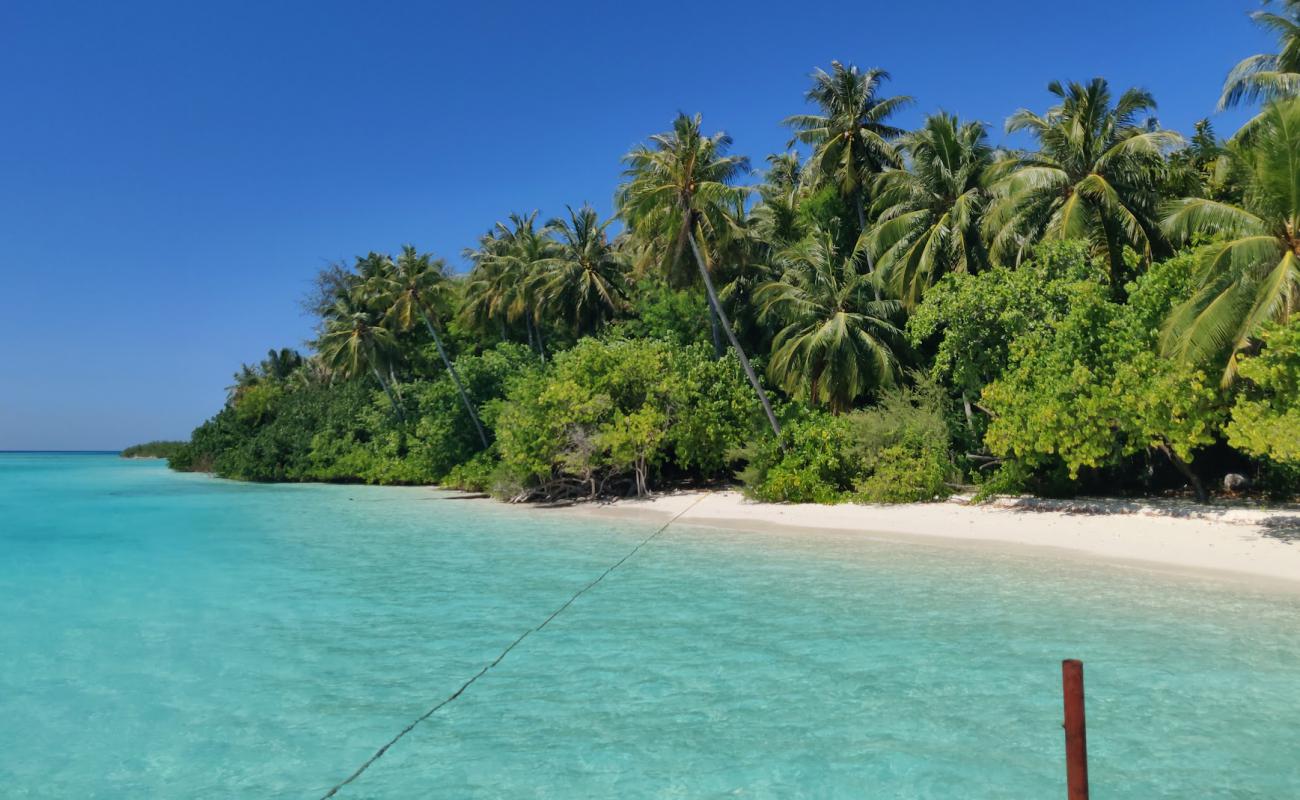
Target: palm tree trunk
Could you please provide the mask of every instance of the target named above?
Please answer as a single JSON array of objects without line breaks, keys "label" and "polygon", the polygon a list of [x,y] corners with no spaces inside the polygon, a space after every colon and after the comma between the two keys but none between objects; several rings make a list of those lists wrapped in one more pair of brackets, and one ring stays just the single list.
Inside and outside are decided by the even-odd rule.
[{"label": "palm tree trunk", "polygon": [[[860,187],[855,193],[855,207],[859,224],[859,238],[866,232],[867,224],[864,205],[863,191]],[[869,247],[864,247],[864,253],[866,257],[867,267],[867,274],[875,274],[875,266],[874,259]],[[875,300],[881,300],[881,293],[878,284],[873,283],[873,289]]]},{"label": "palm tree trunk", "polygon": [[975,429],[974,427],[972,407],[970,402],[968,393],[963,390],[962,394],[962,398],[966,424],[969,432],[974,433]]},{"label": "palm tree trunk", "polygon": [[404,421],[404,415],[400,406],[390,386],[376,366],[372,366],[372,371],[389,400],[395,414],[400,421]]},{"label": "palm tree trunk", "polygon": [[781,429],[766,395],[750,362],[743,349],[737,340],[729,322],[718,301],[714,286],[692,230],[687,235],[704,283],[710,304],[738,357],[747,376],[759,399],[774,433],[779,437],[781,433]]},{"label": "palm tree trunk", "polygon": [[1164,443],[1155,445],[1171,462],[1175,467],[1188,481],[1191,485],[1199,502],[1208,502],[1208,493],[1198,475],[1191,469],[1190,465],[1177,455],[1171,447]]},{"label": "palm tree trunk", "polygon": [[489,447],[488,441],[461,379],[447,353],[439,336],[431,322],[425,310],[420,308],[421,316],[436,346],[438,352],[444,364],[455,384],[465,407],[479,436],[484,449]]},{"label": "palm tree trunk", "polygon": [[542,363],[545,364],[546,360],[545,344],[543,338],[540,319],[534,321],[539,355]]},{"label": "palm tree trunk", "polygon": [[723,343],[720,323],[717,315],[713,310],[712,304],[708,302],[708,312],[711,325],[712,343],[713,343],[715,359],[721,359],[725,352],[725,346]]},{"label": "palm tree trunk", "polygon": [[395,373],[391,365],[389,368],[389,378],[390,384],[393,388],[399,402],[404,402],[400,387],[400,383],[396,377]]}]

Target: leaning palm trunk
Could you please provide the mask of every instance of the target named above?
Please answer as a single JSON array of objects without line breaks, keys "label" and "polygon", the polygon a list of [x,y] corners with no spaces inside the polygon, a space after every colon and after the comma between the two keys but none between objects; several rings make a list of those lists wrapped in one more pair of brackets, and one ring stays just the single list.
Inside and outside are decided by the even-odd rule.
[{"label": "leaning palm trunk", "polygon": [[429,318],[425,309],[421,307],[420,315],[433,339],[438,352],[444,364],[455,384],[465,407],[471,419],[485,450],[490,446],[462,381],[447,353],[439,336]]},{"label": "leaning palm trunk", "polygon": [[712,342],[714,349],[714,355],[716,359],[721,359],[725,352],[725,346],[722,341],[721,326],[717,315],[714,311],[710,302],[708,310],[711,327]]},{"label": "leaning palm trunk", "polygon": [[372,372],[381,386],[390,402],[395,414],[400,421],[404,421],[404,415],[400,405],[389,384],[384,378],[382,374],[377,367],[372,366]]},{"label": "leaning palm trunk", "polygon": [[718,300],[715,289],[700,251],[693,230],[687,235],[698,267],[704,283],[709,302],[719,322],[737,355],[747,376],[759,399],[774,433],[779,437],[782,431],[766,395],[751,364],[733,331],[730,323]]}]

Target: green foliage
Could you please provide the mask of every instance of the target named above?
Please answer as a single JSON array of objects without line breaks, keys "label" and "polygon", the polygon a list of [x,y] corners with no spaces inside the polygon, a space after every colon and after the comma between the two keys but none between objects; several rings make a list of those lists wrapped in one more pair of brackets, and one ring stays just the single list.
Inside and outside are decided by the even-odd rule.
[{"label": "green foliage", "polygon": [[278,383],[262,383],[246,387],[231,404],[236,419],[243,423],[254,426],[259,424],[272,416],[284,393],[284,387]]},{"label": "green foliage", "polygon": [[650,476],[663,464],[705,475],[725,467],[723,455],[748,437],[756,418],[755,404],[734,361],[714,362],[706,349],[700,346],[679,350],[657,340],[583,339],[572,349],[559,354],[546,369],[525,374],[511,385],[507,397],[492,410],[501,462],[498,490],[507,494],[544,497],[598,494],[626,481],[640,493],[648,489]]},{"label": "green foliage", "polygon": [[922,378],[915,386],[895,388],[883,394],[878,405],[849,415],[836,416],[816,411],[804,411],[784,425],[781,440],[771,437],[743,449],[741,455],[749,461],[739,476],[751,498],[771,502],[806,502],[831,503],[852,500],[885,503],[929,501],[950,494],[948,483],[960,477],[951,459],[942,388]]},{"label": "green foliage", "polygon": [[[913,101],[909,96],[880,97],[879,90],[890,77],[887,71],[875,67],[862,72],[856,66],[833,61],[830,74],[818,68],[811,77],[813,82],[805,97],[818,113],[793,115],[783,122],[794,130],[793,140],[813,146],[810,166],[819,183],[835,187],[842,198],[853,202],[856,215],[839,217],[857,232],[866,226],[864,209],[867,194],[872,178],[886,168],[901,166],[901,157],[891,142],[904,132],[889,124],[890,117]],[[823,227],[830,220],[822,218]]]},{"label": "green foliage", "polygon": [[1289,99],[1272,104],[1251,123],[1247,143],[1228,150],[1245,175],[1245,190],[1241,206],[1204,198],[1188,198],[1171,204],[1163,223],[1166,233],[1176,241],[1191,241],[1198,237],[1215,237],[1198,251],[1197,291],[1173,310],[1162,334],[1165,353],[1191,363],[1213,360],[1222,370],[1222,383],[1230,385],[1236,372],[1238,353],[1246,350],[1268,322],[1282,323],[1300,304],[1300,258],[1297,254],[1296,223],[1300,210],[1300,99]]},{"label": "green foliage", "polygon": [[872,503],[902,503],[930,501],[950,494],[949,483],[954,471],[946,449],[926,442],[909,439],[903,443],[886,448],[879,452],[870,472],[857,486],[857,499]]},{"label": "green foliage", "polygon": [[648,276],[637,283],[632,295],[632,309],[628,318],[617,323],[617,333],[627,339],[649,338],[662,340],[680,346],[687,346],[711,341],[704,292],[694,289],[673,289],[662,277]]},{"label": "green foliage", "polygon": [[496,477],[500,467],[500,463],[493,453],[485,451],[475,455],[470,459],[451,468],[440,481],[440,485],[446,488],[472,492],[491,492],[496,484]]},{"label": "green foliage", "polygon": [[[419,382],[406,391],[415,408],[415,421],[407,442],[407,458],[417,464],[419,472],[432,482],[438,482],[457,465],[469,460],[483,449],[455,385],[446,373],[434,380]],[[478,356],[461,356],[454,362],[470,398],[478,408],[504,396],[509,383],[538,365],[538,359],[525,345],[502,343]],[[483,422],[490,432],[492,425],[488,418]]]},{"label": "green foliage", "polygon": [[951,494],[950,483],[960,479],[960,474],[951,457],[949,428],[946,420],[944,392],[938,383],[916,375],[916,383],[884,393],[877,405],[853,414],[854,451],[863,467],[864,476],[856,483],[857,498],[866,502],[893,503],[928,501]]},{"label": "green foliage", "polygon": [[[456,277],[442,260],[407,245],[396,258],[374,252],[320,272],[304,307],[319,318],[311,355],[284,348],[237,372],[224,409],[195,430],[189,443],[151,443],[123,453],[166,455],[172,467],[246,480],[429,483],[535,499],[647,492],[655,483],[725,479],[738,462],[751,497],[788,502],[907,502],[939,498],[962,479],[983,480],[983,492],[1069,493],[1087,485],[1156,487],[1158,463],[1200,486],[1191,464],[1252,468],[1259,488],[1275,496],[1293,493],[1300,475],[1300,321],[1300,247],[1297,236],[1300,132],[1298,0],[1287,0],[1284,14],[1255,16],[1283,36],[1281,51],[1245,60],[1229,79],[1224,101],[1279,97],[1227,142],[1203,121],[1188,146],[1149,119],[1155,100],[1141,89],[1113,95],[1105,80],[1048,86],[1058,104],[1042,114],[1018,111],[1006,124],[1036,140],[1034,151],[994,151],[982,123],[936,113],[910,134],[889,123],[910,98],[881,96],[888,73],[836,63],[812,76],[810,111],[785,120],[810,155],[774,154],[762,185],[741,185],[750,166],[725,133],[705,134],[700,115],[684,115],[627,154],[616,200],[622,231],[587,205],[540,227],[536,210],[497,222],[467,254],[473,269]],[[781,389],[782,433],[748,354]],[[761,405],[775,435],[758,438]],[[1195,248],[1169,257],[1173,245]]]},{"label": "green foliage", "polygon": [[973,399],[1006,368],[1013,339],[1037,328],[1050,326],[1068,311],[1075,285],[1104,281],[1105,269],[1089,256],[1087,246],[1076,241],[1042,244],[1027,263],[1015,270],[998,267],[976,274],[951,274],[930,289],[907,323],[908,334],[915,346],[933,348],[932,376],[958,394],[965,392]]},{"label": "green foliage", "polygon": [[1228,440],[1231,445],[1247,453],[1264,458],[1281,465],[1300,467],[1300,314],[1292,316],[1286,325],[1269,325],[1259,334],[1263,346],[1258,354],[1242,359],[1238,374],[1247,385],[1231,410],[1231,421],[1227,427]]},{"label": "green foliage", "polygon": [[844,252],[852,251],[856,241],[855,211],[851,203],[847,201],[835,185],[827,185],[810,193],[799,202],[796,208],[797,229],[805,234],[815,229],[837,230],[836,246]]},{"label": "green foliage", "polygon": [[186,447],[187,442],[179,441],[156,440],[145,443],[130,446],[121,451],[120,456],[124,458],[158,458],[169,459],[174,457]]},{"label": "green foliage", "polygon": [[957,117],[941,113],[928,116],[922,129],[903,136],[902,144],[911,161],[911,169],[887,171],[877,182],[877,223],[863,238],[893,293],[911,309],[940,277],[951,272],[975,272],[985,267],[988,259],[981,233],[982,215],[988,200],[986,174],[994,158],[983,123],[960,121]]},{"label": "green foliage", "polygon": [[[352,382],[331,387],[313,386],[291,391],[280,391],[259,416],[243,415],[234,407],[228,407],[195,430],[186,449],[171,461],[171,467],[183,470],[210,471],[223,477],[252,481],[357,480],[362,477],[345,462],[349,445],[372,436],[360,413],[375,402],[374,392],[363,384]],[[321,441],[331,443],[330,453],[319,453],[315,445]],[[333,434],[322,436],[319,432],[328,430]]]},{"label": "green foliage", "polygon": [[1186,261],[1150,273],[1131,287],[1133,300],[1128,304],[1114,302],[1110,288],[1098,281],[1079,280],[1057,288],[1067,300],[1063,315],[1026,328],[1011,341],[1006,370],[983,391],[983,403],[993,416],[984,442],[995,455],[1017,458],[1032,467],[1049,467],[1059,458],[1073,480],[1081,469],[1115,465],[1123,458],[1152,447],[1178,461],[1191,462],[1197,449],[1213,443],[1221,424],[1223,404],[1215,383],[1200,371],[1158,356],[1156,321],[1178,300],[1185,283]]},{"label": "green foliage", "polygon": [[809,410],[798,418],[784,422],[780,439],[770,437],[741,451],[740,455],[748,459],[748,465],[738,474],[749,496],[760,501],[798,503],[833,503],[846,501],[861,473],[859,463],[853,452],[852,424],[847,417]]},{"label": "green foliage", "polygon": [[1132,248],[1147,263],[1163,244],[1157,223],[1157,187],[1166,171],[1164,155],[1183,140],[1176,132],[1161,129],[1147,116],[1155,110],[1156,102],[1148,92],[1133,87],[1114,98],[1105,79],[1095,78],[1086,84],[1051,82],[1047,89],[1061,102],[1041,115],[1022,109],[1006,120],[1007,132],[1028,132],[1039,144],[1037,152],[1013,154],[994,167],[993,174],[1002,176],[990,186],[991,202],[984,221],[993,260],[1006,264],[1018,263],[1028,247],[1042,241],[1077,239],[1089,242],[1116,282],[1126,269],[1125,248]]},{"label": "green foliage", "polygon": [[836,414],[849,409],[856,399],[883,385],[892,385],[898,372],[898,354],[904,336],[894,322],[902,315],[898,302],[880,299],[879,285],[859,262],[860,251],[843,252],[835,244],[837,225],[828,230],[817,228],[806,238],[777,254],[780,273],[775,279],[759,287],[756,295],[764,318],[777,320],[781,326],[775,338],[768,370],[770,377],[793,395],[806,396],[813,407],[824,403]]}]

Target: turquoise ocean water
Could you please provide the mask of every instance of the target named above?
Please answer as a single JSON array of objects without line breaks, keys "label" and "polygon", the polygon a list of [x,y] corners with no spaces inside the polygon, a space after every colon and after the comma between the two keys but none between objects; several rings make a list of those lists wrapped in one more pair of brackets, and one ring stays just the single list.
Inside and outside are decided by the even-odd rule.
[{"label": "turquoise ocean water", "polygon": [[[339,793],[344,798],[1063,798],[1059,661],[1072,656],[1086,660],[1094,798],[1300,798],[1300,597],[1226,583],[1014,553],[988,554],[843,536],[810,537],[675,527],[654,541]],[[448,499],[428,489],[245,485],[168,472],[161,463],[98,456],[0,454],[0,798],[315,798],[346,776],[384,742],[653,531],[651,522],[598,522],[573,514]]]}]

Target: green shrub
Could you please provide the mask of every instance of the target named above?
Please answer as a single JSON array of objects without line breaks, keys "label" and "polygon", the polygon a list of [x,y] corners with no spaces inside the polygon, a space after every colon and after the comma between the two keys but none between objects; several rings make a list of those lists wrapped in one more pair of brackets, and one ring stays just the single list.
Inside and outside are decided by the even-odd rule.
[{"label": "green shrub", "polygon": [[529,373],[512,382],[506,398],[487,409],[495,422],[501,467],[496,477],[498,493],[548,498],[648,490],[652,478],[668,465],[679,471],[700,475],[719,473],[727,466],[725,454],[749,437],[760,417],[755,399],[734,359],[715,360],[704,345],[676,348],[661,340],[589,339],[558,355],[544,370]]},{"label": "green shrub", "polygon": [[494,490],[500,465],[499,460],[490,452],[478,452],[469,460],[451,468],[441,480],[439,485],[445,488],[474,492],[489,492]]},{"label": "green shrub", "polygon": [[873,503],[903,503],[928,501],[947,496],[951,491],[947,482],[953,474],[953,468],[946,449],[929,442],[915,440],[890,446],[879,451],[871,465],[869,475],[856,485],[856,499]]},{"label": "green shrub", "polygon": [[893,503],[928,501],[949,494],[948,482],[959,477],[950,455],[948,427],[944,417],[943,393],[936,383],[917,375],[917,385],[886,390],[875,407],[839,417],[820,411],[805,410],[785,423],[780,441],[771,436],[741,452],[749,463],[738,475],[749,496],[762,501],[835,503],[854,499],[870,502]]},{"label": "green shrub", "polygon": [[1238,373],[1246,388],[1237,399],[1231,411],[1231,420],[1226,429],[1229,443],[1240,450],[1278,464],[1300,467],[1300,314],[1296,314],[1286,325],[1268,325],[1260,336],[1264,346],[1256,355],[1242,358]]},{"label": "green shrub", "polygon": [[914,383],[885,392],[876,406],[851,415],[854,437],[854,449],[864,475],[856,484],[856,498],[867,502],[890,503],[921,502],[948,496],[951,492],[950,483],[960,479],[960,474],[951,457],[949,428],[946,419],[944,394],[938,383],[922,375],[913,375]]},{"label": "green shrub", "polygon": [[1174,266],[1155,270],[1130,286],[1131,303],[1117,302],[1107,284],[1082,279],[1060,288],[1070,299],[1068,309],[1047,324],[1033,326],[1012,339],[1006,368],[983,390],[982,403],[993,414],[984,442],[994,455],[1016,459],[1028,467],[1048,469],[1062,462],[1074,481],[1082,469],[1118,468],[1129,458],[1148,449],[1156,449],[1181,471],[1199,450],[1215,441],[1222,424],[1223,400],[1217,384],[1195,365],[1164,358],[1158,352],[1158,324],[1187,283],[1175,273]]},{"label": "green shrub", "polygon": [[766,502],[813,503],[834,503],[846,500],[862,474],[859,458],[855,452],[852,426],[848,418],[808,409],[802,416],[784,422],[780,439],[770,436],[740,452],[749,462],[738,475],[750,497]]}]

